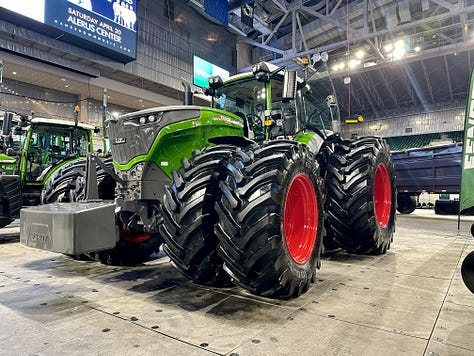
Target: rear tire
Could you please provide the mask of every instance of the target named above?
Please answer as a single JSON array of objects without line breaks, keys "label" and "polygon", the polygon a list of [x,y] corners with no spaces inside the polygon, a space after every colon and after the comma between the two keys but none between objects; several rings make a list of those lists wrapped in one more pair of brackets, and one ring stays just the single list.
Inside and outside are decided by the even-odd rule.
[{"label": "rear tire", "polygon": [[336,146],[333,154],[330,158],[327,179],[327,213],[326,227],[340,246],[348,252],[362,254],[383,254],[389,249],[393,236],[395,225],[396,192],[394,178],[394,170],[388,146],[383,139],[375,137],[365,137],[357,140],[345,140]]},{"label": "rear tire", "polygon": [[231,276],[234,282],[253,293],[263,296],[285,298],[296,297],[305,292],[315,277],[316,269],[319,265],[323,231],[323,212],[322,195],[320,188],[322,184],[317,161],[307,148],[293,141],[278,140],[252,146],[244,151],[237,152],[227,165],[228,178],[219,185],[223,195],[216,206],[220,219],[215,231],[220,241],[219,252],[224,262],[224,268]]},{"label": "rear tire", "polygon": [[223,170],[219,163],[237,148],[228,144],[205,148],[202,152],[194,151],[191,160],[183,159],[181,168],[173,173],[173,180],[170,186],[165,186],[165,192],[162,207],[164,222],[159,228],[165,242],[164,249],[175,267],[185,276],[199,284],[211,286],[227,286],[232,284],[229,277],[222,268],[223,262],[217,253],[218,240],[214,232],[214,225],[218,222],[218,217],[214,207],[216,201],[220,198],[219,181],[223,179]]}]

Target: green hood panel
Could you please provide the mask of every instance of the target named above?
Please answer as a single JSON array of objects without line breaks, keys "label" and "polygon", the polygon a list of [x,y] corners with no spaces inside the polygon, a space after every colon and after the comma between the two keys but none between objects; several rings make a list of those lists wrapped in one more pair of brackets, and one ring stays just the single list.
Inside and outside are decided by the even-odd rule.
[{"label": "green hood panel", "polygon": [[[243,120],[238,116],[222,110],[203,107],[171,107],[167,107],[164,115],[160,114],[164,118],[158,123],[137,124],[136,118],[128,116],[121,122],[121,117],[109,133],[115,168],[120,171],[125,171],[130,169],[137,163],[148,161],[154,162],[171,179],[171,171],[180,168],[182,157],[190,158],[193,151],[203,148],[210,145],[208,140],[215,137],[228,136],[243,136]],[[173,120],[173,111],[182,118],[182,112],[196,112],[195,118],[180,120]],[[140,144],[135,144],[136,140],[141,140]]]},{"label": "green hood panel", "polygon": [[17,161],[16,159],[5,154],[0,154],[0,174],[13,175],[16,169]]}]

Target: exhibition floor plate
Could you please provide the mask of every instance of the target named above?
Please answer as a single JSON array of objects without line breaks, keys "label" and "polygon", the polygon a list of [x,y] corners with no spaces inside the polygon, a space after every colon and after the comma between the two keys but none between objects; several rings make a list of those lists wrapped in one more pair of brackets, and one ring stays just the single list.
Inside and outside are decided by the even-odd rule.
[{"label": "exhibition floor plate", "polygon": [[464,256],[474,249],[474,238],[469,234],[474,217],[462,217],[459,233],[456,216],[435,216],[433,210],[417,210],[412,215],[397,215],[396,230],[391,248],[387,254],[378,256],[358,256],[339,251],[322,256],[322,266],[310,290],[297,299],[277,300],[254,296],[237,287],[217,289],[198,286],[180,275],[171,265],[165,254],[159,254],[150,262],[134,267],[105,266],[97,262],[75,260],[63,255],[29,248],[18,243],[18,224],[0,230],[0,354],[8,355],[241,355],[474,355],[474,296],[462,282],[460,268]]}]

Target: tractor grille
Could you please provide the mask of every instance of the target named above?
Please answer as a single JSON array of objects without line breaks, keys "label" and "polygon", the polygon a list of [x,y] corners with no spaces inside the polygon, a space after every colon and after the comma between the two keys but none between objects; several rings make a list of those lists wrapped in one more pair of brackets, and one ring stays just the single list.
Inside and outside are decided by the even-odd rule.
[{"label": "tractor grille", "polygon": [[151,124],[147,125],[139,125],[126,121],[118,121],[109,125],[108,131],[111,147],[112,155],[115,161],[121,164],[125,164],[135,157],[137,156],[146,154],[149,150],[157,135],[160,129],[160,125],[155,125]]},{"label": "tractor grille", "polygon": [[125,115],[117,120],[108,121],[107,131],[110,142],[112,154],[114,161],[120,164],[125,164],[135,157],[140,155],[144,155],[148,153],[160,130],[165,126],[175,122],[200,117],[200,111],[194,107],[185,108],[181,107],[167,107],[173,109],[165,111],[148,110],[131,114]]}]

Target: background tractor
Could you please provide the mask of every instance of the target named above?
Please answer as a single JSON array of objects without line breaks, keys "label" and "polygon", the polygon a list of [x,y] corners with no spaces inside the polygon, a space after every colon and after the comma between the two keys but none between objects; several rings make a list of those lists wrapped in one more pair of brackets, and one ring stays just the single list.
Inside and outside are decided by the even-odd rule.
[{"label": "background tractor", "polygon": [[[56,175],[62,183],[46,192],[51,196],[69,197],[67,201],[87,200],[82,203],[50,205],[22,210],[21,241],[27,245],[69,254],[86,253],[106,263],[136,263],[144,261],[164,242],[164,250],[179,271],[197,283],[214,286],[224,286],[235,283],[257,294],[272,297],[295,297],[306,291],[319,266],[324,237],[326,246],[339,246],[352,253],[385,254],[393,237],[396,200],[392,161],[384,139],[373,137],[342,139],[338,133],[340,119],[333,88],[327,72],[320,71],[309,80],[298,79],[295,72],[260,62],[251,72],[236,75],[224,81],[219,77],[210,77],[207,92],[212,98],[212,107],[178,106],[154,108],[107,120],[106,127],[111,146],[114,170],[99,162],[98,177],[105,172],[115,181],[96,190],[98,196],[105,187],[115,186],[115,204],[91,202],[89,192],[94,190],[96,159],[89,156],[88,172],[69,180]],[[59,210],[72,222],[58,232],[53,226]],[[115,221],[115,234],[106,226],[100,221]],[[80,220],[88,225],[85,233],[77,227]],[[89,249],[82,241],[89,240],[94,238]],[[93,228],[87,221],[97,221]]]},{"label": "background tractor", "polygon": [[[93,139],[94,127],[90,125],[69,121],[44,118],[25,118],[15,114],[8,112],[4,114],[2,125],[0,165],[0,196],[1,200],[0,221],[0,227],[6,226],[19,216],[19,211],[22,206],[33,206],[39,204],[41,192],[45,184],[55,172],[68,163],[76,160],[80,157],[85,157],[87,153],[94,151]],[[104,150],[103,139],[98,139],[99,149]]]}]

